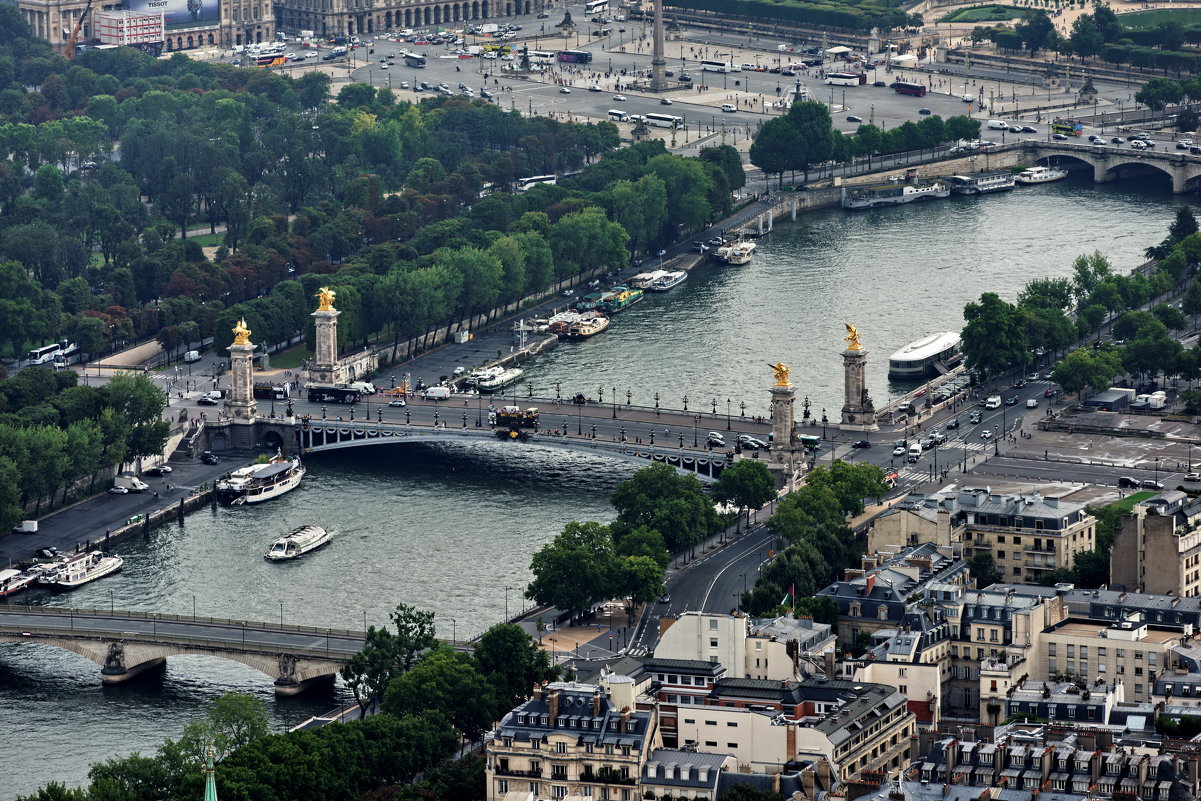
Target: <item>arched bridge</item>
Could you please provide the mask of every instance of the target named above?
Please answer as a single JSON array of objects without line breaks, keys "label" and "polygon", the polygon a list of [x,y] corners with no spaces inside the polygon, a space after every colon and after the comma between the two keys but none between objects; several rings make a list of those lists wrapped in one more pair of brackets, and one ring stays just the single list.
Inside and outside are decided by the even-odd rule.
[{"label": "arched bridge", "polygon": [[1094,182],[1100,183],[1161,173],[1171,179],[1173,193],[1183,193],[1198,190],[1201,173],[1201,157],[1182,150],[1136,149],[1111,143],[1093,144],[1086,141],[1040,141],[1026,140],[974,152],[976,167],[980,167],[986,158],[987,166],[992,168],[1022,164],[1026,165],[1055,163],[1070,168],[1074,163],[1086,165],[1092,169]]},{"label": "arched bridge", "polygon": [[0,606],[0,642],[33,642],[51,645],[75,652],[101,665],[101,679],[107,683],[122,683],[147,670],[162,665],[169,656],[188,654],[214,656],[240,662],[273,677],[277,695],[293,695],[319,682],[332,680],[339,669],[365,642],[361,632],[254,622],[115,610],[93,610],[38,607]]}]

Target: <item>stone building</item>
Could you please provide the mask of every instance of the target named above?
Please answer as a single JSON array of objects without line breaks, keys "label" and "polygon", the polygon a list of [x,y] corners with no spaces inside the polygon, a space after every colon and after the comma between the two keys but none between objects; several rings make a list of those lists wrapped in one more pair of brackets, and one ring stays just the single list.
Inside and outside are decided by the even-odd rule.
[{"label": "stone building", "polygon": [[492,20],[541,11],[546,7],[546,0],[456,0],[452,2],[424,0],[278,0],[275,4],[275,18],[280,29],[289,32],[312,30],[319,36],[342,35],[364,35],[387,30],[458,24],[469,21]]},{"label": "stone building", "polygon": [[1130,514],[1123,516],[1115,533],[1110,565],[1110,584],[1135,592],[1192,597],[1201,596],[1201,502],[1191,502],[1185,493],[1177,491],[1163,492],[1134,506]]}]

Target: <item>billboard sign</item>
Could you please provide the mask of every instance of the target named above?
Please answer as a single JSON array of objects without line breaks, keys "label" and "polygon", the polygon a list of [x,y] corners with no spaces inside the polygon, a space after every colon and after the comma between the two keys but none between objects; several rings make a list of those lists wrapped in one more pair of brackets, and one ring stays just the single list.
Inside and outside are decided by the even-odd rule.
[{"label": "billboard sign", "polygon": [[185,28],[212,27],[219,25],[219,0],[129,0],[128,8],[132,11],[144,13],[163,13],[166,30]]}]

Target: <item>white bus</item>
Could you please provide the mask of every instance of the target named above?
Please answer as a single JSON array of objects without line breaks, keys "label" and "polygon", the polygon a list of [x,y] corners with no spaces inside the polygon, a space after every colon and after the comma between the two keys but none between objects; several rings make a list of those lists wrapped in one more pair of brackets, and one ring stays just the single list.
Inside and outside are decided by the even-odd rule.
[{"label": "white bus", "polygon": [[554,52],[529,50],[528,53],[529,62],[531,66],[547,66],[553,64],[556,60],[558,54]]},{"label": "white bus", "polygon": [[519,192],[527,191],[535,185],[540,184],[545,184],[554,185],[557,179],[555,175],[542,175],[516,179],[516,190]]},{"label": "white bus", "polygon": [[721,61],[703,60],[700,62],[702,71],[708,71],[722,73],[728,73],[736,71],[731,63]]},{"label": "white bus", "polygon": [[832,72],[827,74],[825,84],[830,85],[857,86],[865,82],[861,77],[859,73],[836,73]]},{"label": "white bus", "polygon": [[26,359],[27,365],[36,365],[47,364],[53,362],[56,356],[62,354],[63,346],[60,342],[30,350]]},{"label": "white bus", "polygon": [[664,114],[651,113],[644,116],[645,122],[649,125],[666,128],[676,129],[680,129],[684,127],[685,121],[683,117]]},{"label": "white bus", "polygon": [[609,0],[586,0],[585,10],[586,16],[590,18],[594,15],[601,15],[608,14],[609,10]]},{"label": "white bus", "polygon": [[609,110],[607,113],[610,120],[618,122],[625,122],[629,121],[629,113],[619,110]]},{"label": "white bus", "polygon": [[82,353],[76,344],[68,344],[66,347],[62,348],[58,354],[53,357],[53,365],[56,370],[66,369],[69,365],[78,363],[82,357]]}]

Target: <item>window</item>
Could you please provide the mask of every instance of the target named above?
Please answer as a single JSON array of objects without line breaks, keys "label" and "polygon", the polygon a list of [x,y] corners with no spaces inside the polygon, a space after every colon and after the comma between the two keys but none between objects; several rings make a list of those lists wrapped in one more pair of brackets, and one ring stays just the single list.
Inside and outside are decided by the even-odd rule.
[{"label": "window", "polygon": [[1107,647],[1097,647],[1097,654],[1099,658],[1105,658],[1107,655]]},{"label": "window", "polygon": [[714,726],[718,723],[714,720],[706,720],[704,725],[710,726]]},{"label": "window", "polygon": [[715,619],[709,619],[709,630],[714,631],[718,630],[718,621]]},{"label": "window", "polygon": [[899,691],[902,695],[908,695],[907,685],[902,684],[897,686]]},{"label": "window", "polygon": [[1157,665],[1157,655],[1153,652],[1147,654],[1147,661],[1149,666],[1153,667]]},{"label": "window", "polygon": [[1125,658],[1125,654],[1124,649],[1118,648],[1116,651],[1116,658],[1121,659]]},{"label": "window", "polygon": [[509,790],[508,784],[508,780],[497,780],[497,786],[498,794],[507,794]]},{"label": "window", "polygon": [[591,743],[585,743],[585,753],[590,754],[594,753],[594,745]]},{"label": "window", "polygon": [[710,638],[709,643],[710,647],[718,647],[718,639],[716,638]]},{"label": "window", "polygon": [[1048,655],[1052,657],[1057,656],[1057,644],[1053,642],[1048,643]]},{"label": "window", "polygon": [[1079,651],[1080,651],[1079,656],[1081,660],[1088,660],[1088,645],[1081,645]]},{"label": "window", "polygon": [[1072,644],[1067,644],[1066,649],[1066,654],[1068,659],[1073,659],[1075,656],[1075,646]]},{"label": "window", "polygon": [[684,719],[684,723],[687,724],[695,724],[695,719]]},{"label": "window", "polygon": [[1143,689],[1143,685],[1136,683],[1134,687],[1135,694],[1142,694],[1144,690]]},{"label": "window", "polygon": [[729,742],[727,744],[727,748],[733,749],[737,749],[739,744],[735,743]]},{"label": "window", "polygon": [[1005,552],[1003,551],[998,551],[997,554],[997,559],[1000,560],[1004,560],[1005,558]]},{"label": "window", "polygon": [[705,741],[705,745],[708,747],[717,747],[717,741]]},{"label": "window", "polygon": [[555,744],[555,752],[559,754],[565,754],[567,750],[566,743],[560,742]]},{"label": "window", "polygon": [[899,677],[904,678],[907,676],[907,668],[900,668],[899,667],[898,672]]}]

